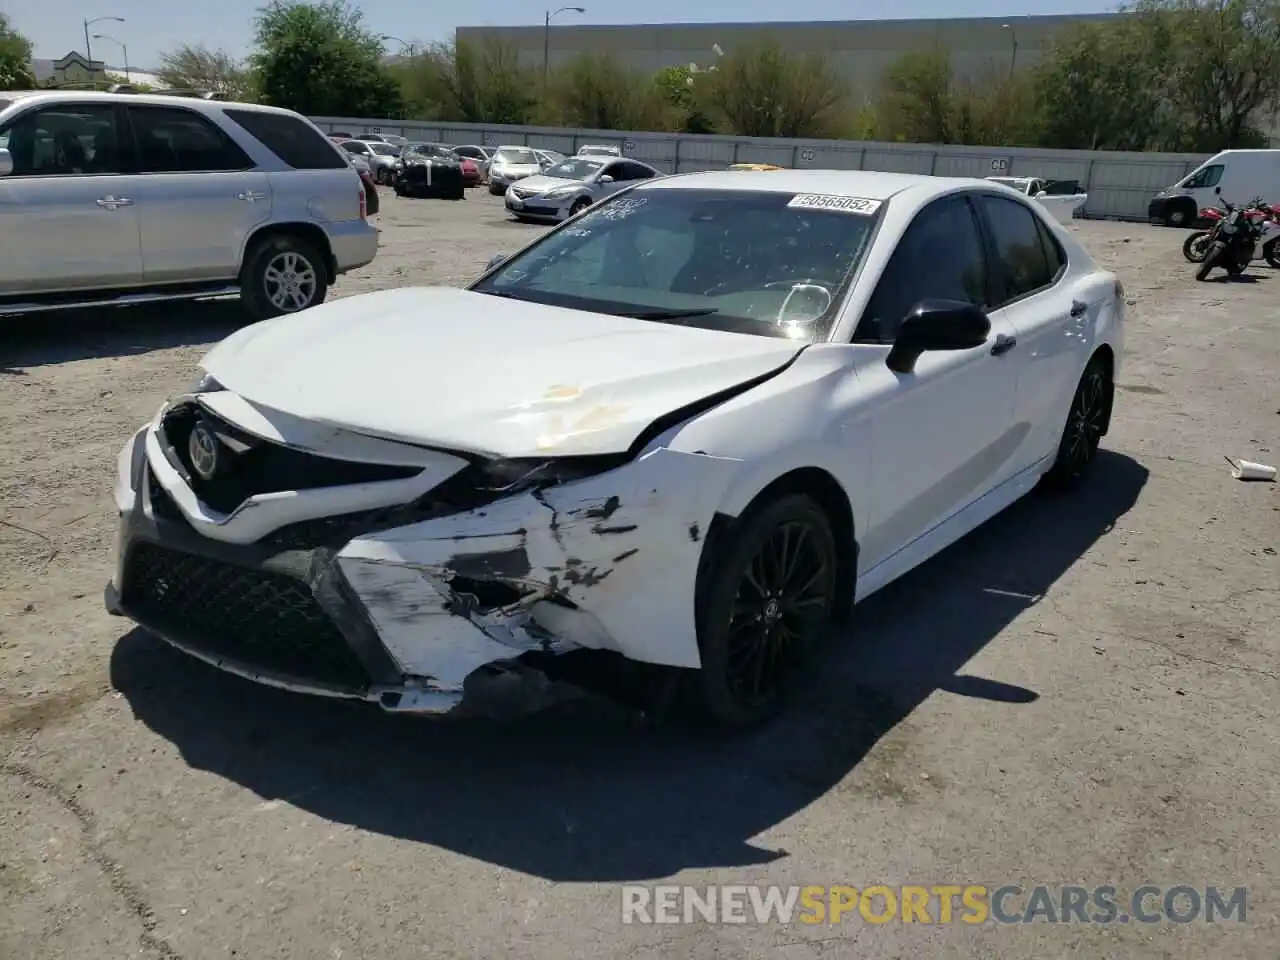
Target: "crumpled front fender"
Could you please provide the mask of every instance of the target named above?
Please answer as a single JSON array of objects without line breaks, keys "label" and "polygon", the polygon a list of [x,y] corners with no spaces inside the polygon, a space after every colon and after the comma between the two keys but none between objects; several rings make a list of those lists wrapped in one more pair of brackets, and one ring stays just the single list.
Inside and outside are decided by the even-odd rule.
[{"label": "crumpled front fender", "polygon": [[[620,468],[580,481],[516,495],[476,510],[430,520],[355,539],[339,552],[337,563],[377,628],[384,644],[406,673],[431,677],[440,689],[458,689],[467,675],[487,662],[512,658],[524,650],[556,648],[557,644],[614,650],[636,661],[690,668],[700,667],[694,611],[696,577],[703,538],[740,461],[659,448]],[[526,592],[521,600],[486,604],[459,583],[507,585]]]}]

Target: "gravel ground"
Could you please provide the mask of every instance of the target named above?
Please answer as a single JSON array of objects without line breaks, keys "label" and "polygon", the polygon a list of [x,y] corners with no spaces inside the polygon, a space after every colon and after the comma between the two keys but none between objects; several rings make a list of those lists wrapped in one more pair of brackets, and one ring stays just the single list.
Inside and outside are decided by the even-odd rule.
[{"label": "gravel ground", "polygon": [[[1232,481],[1224,455],[1280,462],[1278,273],[1258,264],[1243,281],[1197,284],[1178,251],[1182,233],[1128,224],[1083,222],[1073,228],[1130,291],[1129,351],[1108,448],[1087,488],[1067,500],[1034,496],[859,608],[855,634],[805,701],[765,731],[728,742],[677,733],[549,720],[506,728],[409,720],[251,686],[179,655],[101,611],[114,531],[110,494],[116,451],[129,433],[194,376],[199,355],[239,321],[234,303],[30,319],[0,330],[0,957],[8,958],[485,958],[971,957],[1275,957],[1280,886],[1277,649],[1280,644],[1280,486]],[[622,925],[618,884],[665,879],[692,884],[1024,884],[1249,886],[1247,923],[1086,925]],[[498,200],[474,191],[460,204],[384,199],[382,249],[374,265],[338,283],[337,296],[408,284],[463,282],[539,229],[507,222]]]}]

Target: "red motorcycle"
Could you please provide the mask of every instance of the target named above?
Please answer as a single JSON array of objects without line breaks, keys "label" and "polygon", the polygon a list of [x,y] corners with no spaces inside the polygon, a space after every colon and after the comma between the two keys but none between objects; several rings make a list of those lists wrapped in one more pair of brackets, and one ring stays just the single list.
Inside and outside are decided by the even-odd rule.
[{"label": "red motorcycle", "polygon": [[[1243,212],[1244,216],[1258,225],[1262,238],[1259,245],[1262,256],[1271,266],[1280,268],[1280,210],[1265,203],[1259,198],[1254,200]],[[1203,208],[1199,212],[1199,219],[1210,224],[1209,229],[1194,232],[1187,237],[1182,248],[1184,257],[1191,262],[1201,264],[1219,233],[1219,225],[1234,208],[1231,204],[1220,201],[1221,206]]]}]

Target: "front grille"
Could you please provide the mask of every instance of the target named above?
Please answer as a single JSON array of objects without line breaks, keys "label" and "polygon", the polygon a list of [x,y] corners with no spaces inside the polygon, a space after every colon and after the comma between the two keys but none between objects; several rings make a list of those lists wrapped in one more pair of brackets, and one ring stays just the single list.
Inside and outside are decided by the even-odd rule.
[{"label": "front grille", "polygon": [[279,674],[355,690],[365,689],[371,680],[343,636],[304,583],[276,573],[247,568],[139,542],[130,549],[123,578],[123,606],[137,621],[207,654]]},{"label": "front grille", "polygon": [[485,482],[479,468],[471,466],[461,470],[412,503],[295,522],[279,528],[262,539],[260,544],[279,550],[306,550],[324,547],[339,549],[351,540],[359,536],[483,507],[505,495]]},{"label": "front grille", "polygon": [[[230,513],[251,496],[275,492],[312,489],[408,478],[422,472],[420,467],[380,465],[339,460],[305,452],[250,436],[193,404],[184,404],[170,410],[162,420],[159,439],[181,466],[193,490],[203,503],[222,513]],[[202,479],[193,468],[188,447],[191,432],[201,419],[216,431],[229,434],[250,448],[238,453],[225,444],[218,444],[218,454],[222,464],[210,480]]]}]

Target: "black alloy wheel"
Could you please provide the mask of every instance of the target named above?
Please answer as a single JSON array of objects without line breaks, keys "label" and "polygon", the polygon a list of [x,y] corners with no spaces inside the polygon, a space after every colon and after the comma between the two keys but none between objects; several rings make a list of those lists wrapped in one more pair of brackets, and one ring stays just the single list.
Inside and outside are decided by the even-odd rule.
[{"label": "black alloy wheel", "polygon": [[707,711],[717,723],[736,727],[750,724],[770,717],[785,700],[821,648],[835,609],[838,559],[834,538],[825,513],[809,496],[792,493],[745,514],[711,573],[706,604],[699,633],[702,650],[702,699]]},{"label": "black alloy wheel", "polygon": [[1089,467],[1096,459],[1101,440],[1107,428],[1112,397],[1112,386],[1105,366],[1096,356],[1087,366],[1079,382],[1071,403],[1055,463],[1046,476],[1046,480],[1059,485],[1068,485],[1081,479]]}]

